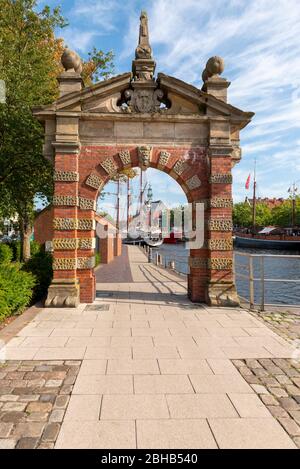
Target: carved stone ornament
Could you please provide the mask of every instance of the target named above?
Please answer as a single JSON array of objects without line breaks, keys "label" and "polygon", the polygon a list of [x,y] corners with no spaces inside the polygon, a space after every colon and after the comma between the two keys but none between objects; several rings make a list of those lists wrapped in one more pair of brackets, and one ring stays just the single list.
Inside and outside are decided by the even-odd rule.
[{"label": "carved stone ornament", "polygon": [[76,307],[79,305],[79,280],[74,278],[75,279],[53,279],[51,284],[48,290],[48,294],[47,298],[45,302],[45,307],[69,307],[67,308]]},{"label": "carved stone ornament", "polygon": [[215,197],[210,200],[210,207],[215,208],[230,208],[233,206],[233,202],[231,198],[227,198]]},{"label": "carved stone ornament", "polygon": [[131,159],[129,150],[123,150],[119,152],[119,156],[123,165],[126,166],[131,164]]},{"label": "carved stone ornament", "polygon": [[149,167],[151,159],[152,153],[152,147],[148,146],[140,146],[139,148],[138,146],[138,151],[139,163],[142,168],[146,168]]},{"label": "carved stone ornament", "polygon": [[54,197],[53,195],[53,205],[56,206],[77,206],[78,204],[78,197],[74,196],[55,195]]},{"label": "carved stone ornament", "polygon": [[212,270],[230,270],[232,269],[233,265],[232,259],[226,258],[211,258],[210,260],[209,258],[208,267]]},{"label": "carved stone ornament", "polygon": [[164,150],[163,149],[160,153],[158,164],[158,165],[162,166],[166,166],[167,165],[171,155],[170,153]]},{"label": "carved stone ornament", "polygon": [[61,218],[55,217],[53,220],[53,224],[54,230],[75,230],[77,227],[77,220],[74,218]]},{"label": "carved stone ornament", "polygon": [[77,223],[77,229],[81,231],[88,231],[95,230],[96,228],[96,221],[91,219],[92,218],[78,218]]},{"label": "carved stone ornament", "polygon": [[81,197],[79,197],[79,205],[80,209],[87,210],[96,210],[96,201],[95,201],[92,199],[85,198]]},{"label": "carved stone ornament", "polygon": [[53,249],[56,250],[73,250],[77,249],[78,245],[78,240],[75,238],[54,238],[53,241]]},{"label": "carved stone ornament", "polygon": [[94,268],[95,264],[95,257],[93,256],[91,257],[81,257],[77,258],[77,269],[90,269]]},{"label": "carved stone ornament", "polygon": [[79,238],[78,241],[78,248],[81,249],[94,249],[96,245],[96,239],[94,238]]},{"label": "carved stone ornament", "polygon": [[95,220],[91,219],[85,219],[79,218],[81,219],[69,218],[54,218],[53,221],[53,226],[55,230],[77,230],[75,229],[81,230],[85,230],[89,231],[95,229]]},{"label": "carved stone ornament", "polygon": [[194,175],[194,176],[186,181],[186,184],[189,189],[192,190],[199,188],[201,186],[201,182],[198,176],[196,175]]},{"label": "carved stone ornament", "polygon": [[209,239],[208,242],[208,249],[211,250],[227,251],[231,251],[233,247],[233,243],[231,238],[229,239]]},{"label": "carved stone ornament", "polygon": [[189,266],[192,268],[207,268],[207,264],[208,265],[207,259],[199,258],[197,258],[189,257]]},{"label": "carved stone ornament", "polygon": [[232,182],[232,175],[229,173],[225,174],[214,174],[210,176],[210,183],[213,184],[231,184]]},{"label": "carved stone ornament", "polygon": [[76,73],[81,74],[82,72],[82,63],[80,58],[78,54],[75,52],[67,48],[65,48],[63,53],[61,57],[61,62],[65,70],[66,71],[70,70],[74,70]]},{"label": "carved stone ornament", "polygon": [[172,169],[173,172],[179,176],[184,172],[187,167],[186,161],[184,160],[178,160],[175,164]]},{"label": "carved stone ornament", "polygon": [[210,219],[208,225],[210,231],[232,231],[233,227],[232,220],[224,219]]},{"label": "carved stone ornament", "polygon": [[74,258],[54,258],[53,261],[53,270],[71,270],[76,269],[76,259]]},{"label": "carved stone ornament", "polygon": [[160,108],[162,99],[164,95],[163,90],[144,87],[146,88],[137,88],[133,90],[129,89],[125,91],[125,97],[127,104],[132,112],[145,113],[149,113],[158,112]]},{"label": "carved stone ornament", "polygon": [[78,182],[79,180],[79,173],[74,171],[55,171],[54,174],[54,181],[59,182]]},{"label": "carved stone ornament", "polygon": [[136,59],[148,59],[152,58],[152,50],[149,42],[149,38],[148,19],[146,11],[142,11],[140,17],[139,41],[138,45],[136,49],[135,54]]},{"label": "carved stone ornament", "polygon": [[98,190],[102,189],[103,185],[104,187],[104,182],[100,176],[94,173],[91,173],[88,177],[86,181],[86,185],[95,189]]},{"label": "carved stone ornament", "polygon": [[77,222],[77,228],[78,230],[87,231],[94,230],[95,228],[95,220],[93,219],[78,219]]},{"label": "carved stone ornament", "polygon": [[107,159],[100,163],[100,165],[106,172],[109,176],[113,176],[117,171],[117,168],[113,159],[114,158],[107,158]]}]

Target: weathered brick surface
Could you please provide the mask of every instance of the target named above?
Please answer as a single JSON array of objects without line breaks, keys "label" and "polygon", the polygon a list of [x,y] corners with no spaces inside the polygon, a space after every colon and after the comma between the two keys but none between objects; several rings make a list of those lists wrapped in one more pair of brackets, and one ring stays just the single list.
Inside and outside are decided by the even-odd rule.
[{"label": "weathered brick surface", "polygon": [[[0,389],[0,449],[9,449],[13,448],[26,449],[44,448],[49,449],[53,448],[67,407],[72,389],[81,365],[81,361],[70,361],[28,362],[14,361],[5,363],[1,368]],[[7,393],[7,386],[2,384],[8,381],[10,386],[10,394]]]}]

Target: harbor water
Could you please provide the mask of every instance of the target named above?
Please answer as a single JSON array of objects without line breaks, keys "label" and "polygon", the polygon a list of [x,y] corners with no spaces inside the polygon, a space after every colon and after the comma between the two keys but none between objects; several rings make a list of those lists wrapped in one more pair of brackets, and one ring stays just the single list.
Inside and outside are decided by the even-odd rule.
[{"label": "harbor water", "polygon": [[[264,257],[264,279],[285,279],[278,282],[265,282],[265,304],[279,304],[300,305],[300,283],[290,283],[283,280],[300,280],[300,252],[256,249],[243,249],[239,248],[234,251],[236,270],[237,273],[248,274],[248,257],[239,255],[239,253],[244,253],[264,255],[270,254],[275,257]],[[153,255],[156,251],[161,254],[163,259],[164,265],[168,265],[170,261],[175,261],[175,270],[184,274],[188,274],[188,260],[189,252],[184,243],[179,243],[174,245],[168,244],[164,244],[158,248],[153,249]],[[254,282],[254,295],[255,303],[260,303],[261,299],[261,261],[259,256],[253,259],[253,268],[254,278],[260,279]],[[249,280],[237,276],[236,279],[238,294],[243,297],[249,299]],[[298,256],[290,259],[289,255]],[[280,256],[287,256],[286,259]]]}]

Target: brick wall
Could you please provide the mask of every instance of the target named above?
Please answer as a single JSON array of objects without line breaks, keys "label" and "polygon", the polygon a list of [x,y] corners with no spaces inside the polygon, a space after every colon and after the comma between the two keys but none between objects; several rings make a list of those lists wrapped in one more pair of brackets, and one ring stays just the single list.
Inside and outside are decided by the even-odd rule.
[{"label": "brick wall", "polygon": [[50,206],[48,206],[39,213],[36,217],[34,223],[34,238],[38,243],[43,244],[47,241],[52,241],[53,237],[53,208]]}]

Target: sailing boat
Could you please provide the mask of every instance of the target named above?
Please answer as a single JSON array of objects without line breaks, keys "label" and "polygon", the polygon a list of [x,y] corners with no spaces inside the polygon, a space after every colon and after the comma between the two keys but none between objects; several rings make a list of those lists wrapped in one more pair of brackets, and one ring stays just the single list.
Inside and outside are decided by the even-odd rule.
[{"label": "sailing boat", "polygon": [[[129,223],[129,213],[130,209],[129,204],[130,197],[127,198],[128,202],[127,215],[127,239],[123,241],[126,244],[134,244],[138,242],[144,243],[152,247],[158,247],[163,244],[162,229],[158,226],[152,226],[152,197],[153,197],[151,185],[146,182],[143,185],[143,172],[141,169],[140,176],[140,185],[139,204],[139,208],[136,214]],[[144,195],[147,187],[148,187],[147,196],[147,200],[144,202]]]}]

